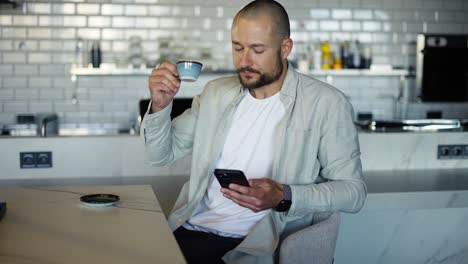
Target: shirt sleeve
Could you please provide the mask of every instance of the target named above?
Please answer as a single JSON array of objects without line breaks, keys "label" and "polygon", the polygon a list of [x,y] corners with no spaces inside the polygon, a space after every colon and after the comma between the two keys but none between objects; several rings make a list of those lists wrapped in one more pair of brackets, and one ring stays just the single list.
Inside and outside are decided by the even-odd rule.
[{"label": "shirt sleeve", "polygon": [[321,183],[304,185],[291,185],[292,197],[292,205],[287,216],[303,216],[314,212],[337,211],[352,213],[358,212],[363,206],[367,193],[366,185],[363,179],[359,145],[358,134],[353,121],[353,110],[351,105],[344,96],[340,96],[335,102],[329,103],[324,112],[324,122],[320,129],[321,137],[318,149],[318,159],[321,167],[319,175],[327,181]]},{"label": "shirt sleeve", "polygon": [[183,157],[191,153],[193,146],[194,131],[198,116],[199,106],[199,96],[195,96],[192,102],[191,108],[186,110],[185,112],[171,121],[170,114],[173,106],[172,101],[167,107],[160,111],[155,113],[149,113],[151,102],[142,122],[141,131],[141,135],[144,139],[146,151],[146,162],[151,165],[160,166],[170,164]]}]

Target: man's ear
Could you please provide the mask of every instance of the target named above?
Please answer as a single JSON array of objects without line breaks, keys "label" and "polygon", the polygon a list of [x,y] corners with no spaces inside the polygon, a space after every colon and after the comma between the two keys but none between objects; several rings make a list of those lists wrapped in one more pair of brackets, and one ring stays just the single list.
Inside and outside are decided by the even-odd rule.
[{"label": "man's ear", "polygon": [[282,39],[281,50],[281,55],[283,60],[287,59],[287,58],[290,54],[292,50],[293,46],[293,42],[291,38],[287,38],[283,40]]}]

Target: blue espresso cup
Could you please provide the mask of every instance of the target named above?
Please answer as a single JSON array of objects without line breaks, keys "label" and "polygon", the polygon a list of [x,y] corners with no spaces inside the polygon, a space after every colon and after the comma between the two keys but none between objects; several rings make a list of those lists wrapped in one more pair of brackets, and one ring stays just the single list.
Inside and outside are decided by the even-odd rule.
[{"label": "blue espresso cup", "polygon": [[176,64],[178,70],[179,76],[179,78],[183,81],[193,82],[197,80],[201,72],[203,64],[199,62],[193,61],[178,61]]}]

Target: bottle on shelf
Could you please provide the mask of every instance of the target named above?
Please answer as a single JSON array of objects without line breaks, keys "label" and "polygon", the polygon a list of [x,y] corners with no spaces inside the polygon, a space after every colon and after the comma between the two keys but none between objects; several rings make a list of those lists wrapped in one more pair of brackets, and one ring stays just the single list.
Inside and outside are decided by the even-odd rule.
[{"label": "bottle on shelf", "polygon": [[348,68],[355,69],[361,68],[360,67],[361,62],[359,48],[360,44],[357,40],[350,43],[349,51]]},{"label": "bottle on shelf", "polygon": [[342,66],[343,69],[347,69],[348,68],[349,52],[349,41],[345,41],[340,44],[340,52],[341,56]]},{"label": "bottle on shelf", "polygon": [[313,52],[313,69],[318,70],[322,69],[321,68],[322,53],[320,47],[314,47]]},{"label": "bottle on shelf", "polygon": [[328,41],[324,41],[326,42],[323,42],[321,48],[322,56],[321,65],[321,69],[326,70],[327,70],[331,69],[332,65],[331,49],[330,45]]},{"label": "bottle on shelf", "polygon": [[361,49],[361,59],[360,68],[365,69],[369,69],[372,63],[372,59],[371,50],[369,46],[367,45],[363,45]]},{"label": "bottle on shelf", "polygon": [[91,53],[91,60],[93,68],[99,68],[102,60],[102,56],[99,42],[98,41],[94,41],[92,46]]},{"label": "bottle on shelf", "polygon": [[333,46],[332,59],[333,63],[332,64],[333,66],[331,67],[335,70],[339,70],[343,68],[342,58],[341,56],[340,47],[336,45]]}]

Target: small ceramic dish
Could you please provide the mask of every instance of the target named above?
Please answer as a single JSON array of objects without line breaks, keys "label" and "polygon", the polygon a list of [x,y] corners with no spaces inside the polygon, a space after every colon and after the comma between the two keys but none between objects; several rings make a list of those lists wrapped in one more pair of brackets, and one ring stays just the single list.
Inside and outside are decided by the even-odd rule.
[{"label": "small ceramic dish", "polygon": [[118,195],[110,194],[91,194],[89,195],[81,196],[80,199],[81,203],[89,206],[96,207],[104,207],[111,206],[115,204],[120,201],[120,197]]}]

